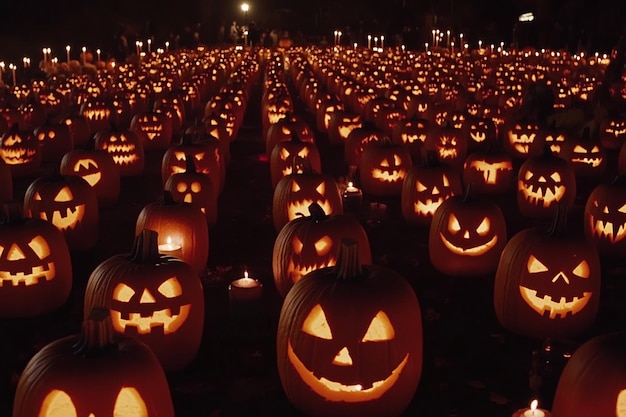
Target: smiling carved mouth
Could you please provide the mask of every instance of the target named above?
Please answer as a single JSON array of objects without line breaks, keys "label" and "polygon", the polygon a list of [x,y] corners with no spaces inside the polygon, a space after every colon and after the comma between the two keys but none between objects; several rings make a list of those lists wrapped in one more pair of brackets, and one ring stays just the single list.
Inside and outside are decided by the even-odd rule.
[{"label": "smiling carved mouth", "polygon": [[111,310],[111,314],[112,322],[116,330],[123,333],[129,328],[135,328],[138,334],[147,334],[151,333],[153,328],[157,328],[162,327],[164,335],[176,332],[184,323],[189,315],[191,306],[188,304],[180,307],[177,315],[170,308],[154,311],[149,317],[142,317],[142,314],[136,313],[123,314],[119,311]]},{"label": "smiling carved mouth", "polygon": [[582,297],[574,297],[568,302],[565,297],[561,297],[559,301],[554,301],[551,296],[547,295],[540,297],[537,296],[537,291],[520,285],[519,287],[521,296],[532,309],[541,315],[544,315],[547,311],[549,314],[549,318],[554,320],[557,316],[560,318],[565,318],[568,313],[573,315],[581,311],[587,304],[591,297],[592,293],[590,292],[583,292]]},{"label": "smiling carved mouth", "polygon": [[598,219],[593,216],[590,216],[590,225],[593,235],[602,238],[606,238],[612,243],[616,243],[622,240],[626,235],[626,223],[623,223],[616,228],[613,222],[607,221],[603,221]]},{"label": "smiling carved mouth", "polygon": [[291,363],[302,380],[315,392],[323,398],[333,398],[338,393],[342,393],[342,397],[341,401],[351,403],[371,401],[379,398],[395,385],[402,371],[408,362],[409,354],[407,353],[403,359],[387,378],[372,383],[370,387],[366,388],[359,384],[347,385],[323,377],[317,378],[312,371],[308,370],[293,350],[292,344],[288,340],[287,353],[288,357]]},{"label": "smiling carved mouth", "polygon": [[474,256],[482,254],[488,251],[496,245],[497,241],[497,235],[494,235],[489,241],[482,245],[476,246],[469,248],[462,248],[453,244],[448,240],[444,236],[440,231],[440,237],[446,248],[451,252],[455,254],[460,255]]}]

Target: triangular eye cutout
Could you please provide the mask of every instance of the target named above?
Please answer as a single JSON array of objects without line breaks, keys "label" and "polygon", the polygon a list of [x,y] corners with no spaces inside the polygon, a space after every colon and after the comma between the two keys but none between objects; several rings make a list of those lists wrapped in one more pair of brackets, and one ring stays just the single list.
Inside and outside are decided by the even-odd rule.
[{"label": "triangular eye cutout", "polygon": [[282,160],[285,160],[289,157],[290,153],[287,149],[281,147],[280,154]]},{"label": "triangular eye cutout", "polygon": [[297,182],[293,180],[291,190],[293,192],[297,192],[301,190],[301,188]]},{"label": "triangular eye cutout", "polygon": [[527,266],[527,271],[530,273],[537,273],[544,272],[548,271],[548,267],[547,267],[535,257],[531,254],[528,259]]},{"label": "triangular eye cutout", "polygon": [[54,199],[55,202],[68,202],[73,200],[73,195],[69,187],[65,186],[58,192]]},{"label": "triangular eye cutout", "polygon": [[325,193],[325,183],[323,182],[316,187],[316,191],[321,195],[324,195]]},{"label": "triangular eye cutout", "polygon": [[316,304],[311,310],[302,325],[302,331],[316,337],[327,340],[332,340],[333,338],[332,333],[322,308],[320,304]]},{"label": "triangular eye cutout", "polygon": [[393,339],[395,335],[394,327],[386,314],[381,310],[374,317],[370,323],[366,332],[362,339],[362,342],[366,342],[385,341]]},{"label": "triangular eye cutout", "polygon": [[579,277],[584,278],[589,278],[590,274],[590,270],[589,265],[586,260],[582,260],[576,267],[573,271],[574,274]]},{"label": "triangular eye cutout", "polygon": [[39,417],[77,417],[77,411],[70,396],[64,391],[56,389],[47,394],[43,402],[39,413]]},{"label": "triangular eye cutout", "polygon": [[148,411],[145,403],[138,391],[134,388],[130,387],[123,387],[120,391],[115,402],[113,414],[113,417],[148,417]]}]

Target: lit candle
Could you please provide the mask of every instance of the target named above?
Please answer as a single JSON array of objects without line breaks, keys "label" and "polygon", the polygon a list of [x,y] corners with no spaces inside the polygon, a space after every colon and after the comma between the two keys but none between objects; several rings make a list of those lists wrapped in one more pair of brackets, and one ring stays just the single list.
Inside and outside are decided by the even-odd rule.
[{"label": "lit candle", "polygon": [[82,61],[83,67],[86,63],[86,47],[82,47]]},{"label": "lit candle", "polygon": [[147,39],[147,52],[150,53],[151,53],[151,43],[152,43],[151,39]]},{"label": "lit candle", "polygon": [[66,48],[66,61],[69,65],[70,59],[70,52],[71,48],[70,45],[67,45]]},{"label": "lit candle", "polygon": [[353,43],[353,49],[356,50],[357,48],[357,43],[355,43],[357,42]]},{"label": "lit candle", "polygon": [[229,287],[229,298],[231,302],[260,300],[262,293],[262,284],[257,280],[249,277],[248,272],[244,271],[244,277],[236,280],[232,281]]},{"label": "lit candle", "polygon": [[432,32],[432,42],[431,42],[434,46],[435,44],[435,38],[436,30],[433,29]]},{"label": "lit candle", "polygon": [[26,68],[28,67],[28,59],[27,57],[23,57],[23,67]]},{"label": "lit candle", "polygon": [[375,36],[374,39],[374,47],[376,50],[378,43],[378,36]]},{"label": "lit candle", "polygon": [[552,415],[549,411],[542,409],[538,408],[538,401],[535,399],[531,401],[530,408],[526,408],[520,409],[513,413],[512,417],[552,417]]},{"label": "lit candle", "polygon": [[354,186],[353,182],[348,182],[348,186],[347,186],[342,194],[342,199],[344,212],[349,213],[349,212],[356,213],[360,211],[362,200],[362,192],[359,188]]},{"label": "lit candle", "polygon": [[451,31],[449,30],[446,31],[447,37],[447,41],[446,41],[448,46],[450,46],[450,37]]},{"label": "lit candle", "polygon": [[165,44],[165,52],[169,52],[169,41],[166,41]]},{"label": "lit candle", "polygon": [[182,246],[178,244],[174,244],[170,235],[166,239],[166,243],[158,245],[159,253],[170,256],[176,257],[180,257],[182,254]]},{"label": "lit candle", "polygon": [[1,63],[0,61],[0,84],[2,84],[2,75],[5,68],[5,64],[3,60]]},{"label": "lit candle", "polygon": [[44,47],[42,51],[43,53],[43,60],[44,68],[47,64],[47,53],[46,55],[47,49],[45,48]]},{"label": "lit candle", "polygon": [[97,61],[100,62],[101,60],[101,50],[99,49],[96,50],[97,54]]},{"label": "lit candle", "polygon": [[425,52],[428,52],[429,48],[428,50],[429,46],[429,43],[425,43]]},{"label": "lit candle", "polygon": [[372,39],[371,35],[369,35],[367,36],[368,42],[368,49],[371,49],[371,37]]},{"label": "lit candle", "polygon": [[336,45],[337,45],[337,30],[335,30],[334,33],[334,39],[333,44]]},{"label": "lit candle", "polygon": [[381,49],[384,49],[384,39],[385,39],[384,35],[381,35],[380,40],[381,38]]},{"label": "lit candle", "polygon": [[9,64],[9,68],[12,72],[12,76],[13,86],[16,86],[16,65],[12,64]]},{"label": "lit candle", "polygon": [[338,38],[337,36],[337,42],[339,46],[341,43],[341,39],[342,33],[343,32],[339,31],[337,33]]}]

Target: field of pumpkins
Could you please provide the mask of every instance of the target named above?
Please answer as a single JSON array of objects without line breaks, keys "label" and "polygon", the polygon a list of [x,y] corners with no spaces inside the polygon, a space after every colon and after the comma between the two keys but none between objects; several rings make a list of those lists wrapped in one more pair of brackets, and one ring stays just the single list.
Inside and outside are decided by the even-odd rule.
[{"label": "field of pumpkins", "polygon": [[43,60],[38,77],[2,86],[0,93],[0,294],[0,415],[18,417],[114,417],[287,416],[333,417],[470,416],[626,417],[626,263],[626,75],[616,72],[609,57],[553,51],[482,49],[454,53],[441,47],[424,53],[395,48],[329,47],[249,48],[236,47],[152,52],[123,62],[83,60],[60,63]]}]

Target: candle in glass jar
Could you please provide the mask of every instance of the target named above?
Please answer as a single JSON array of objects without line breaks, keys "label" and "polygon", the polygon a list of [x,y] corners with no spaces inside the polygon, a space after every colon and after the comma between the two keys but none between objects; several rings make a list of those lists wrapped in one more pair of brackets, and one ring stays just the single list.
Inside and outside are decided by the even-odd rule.
[{"label": "candle in glass jar", "polygon": [[262,295],[262,284],[257,280],[249,277],[248,272],[244,271],[244,277],[236,280],[232,281],[229,287],[229,299],[232,301],[259,300]]},{"label": "candle in glass jar", "polygon": [[521,409],[513,413],[512,417],[552,417],[552,415],[549,411],[542,409],[538,408],[538,400],[537,399],[531,401],[530,407]]},{"label": "candle in glass jar", "polygon": [[354,186],[353,182],[348,182],[348,186],[347,186],[342,194],[342,199],[344,212],[348,213],[351,212],[359,212],[361,207],[362,199],[363,197],[362,192],[359,188]]},{"label": "candle in glass jar", "polygon": [[159,253],[170,256],[180,257],[182,253],[182,246],[178,244],[173,243],[171,236],[166,237],[166,243],[158,245]]}]

